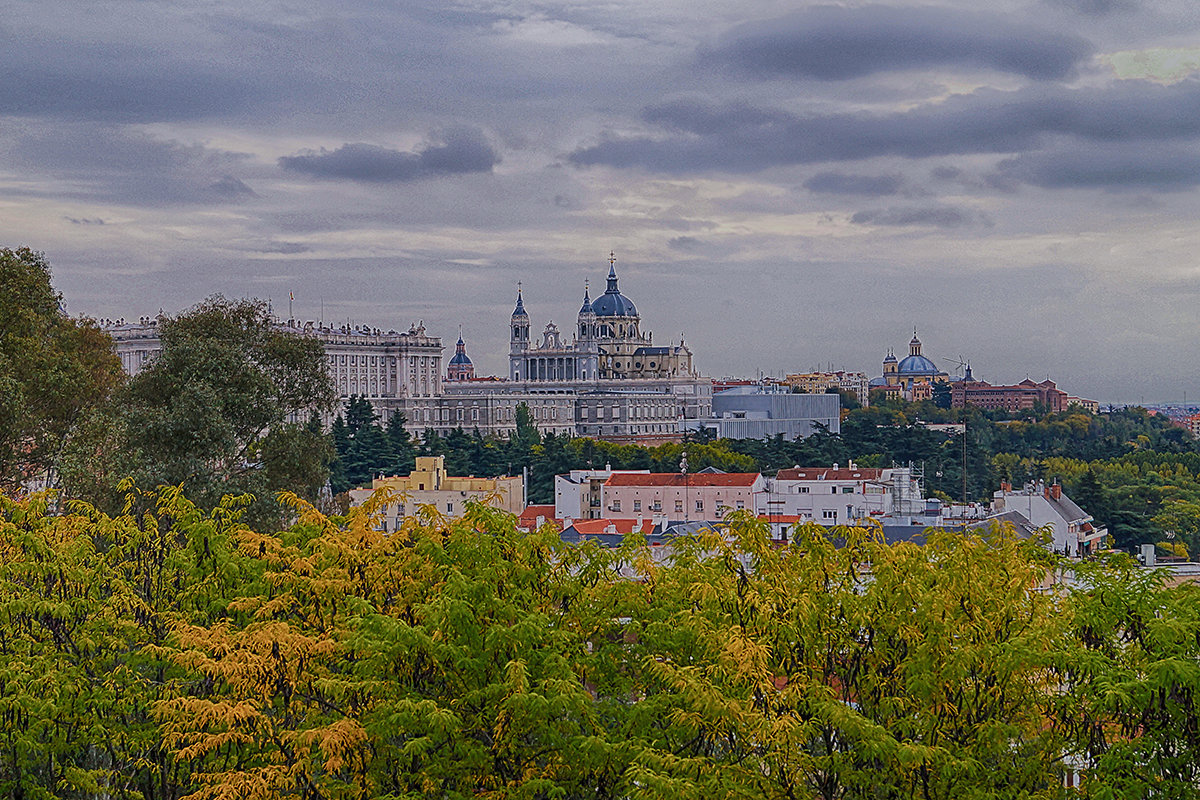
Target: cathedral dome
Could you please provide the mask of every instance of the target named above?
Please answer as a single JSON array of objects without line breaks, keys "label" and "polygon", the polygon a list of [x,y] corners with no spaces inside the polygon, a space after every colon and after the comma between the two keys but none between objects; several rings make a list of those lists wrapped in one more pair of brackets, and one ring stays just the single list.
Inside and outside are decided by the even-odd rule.
[{"label": "cathedral dome", "polygon": [[897,372],[902,375],[938,375],[939,371],[932,361],[926,357],[920,354],[907,356],[900,361],[897,368]]},{"label": "cathedral dome", "polygon": [[592,311],[599,317],[637,317],[638,313],[633,302],[619,292],[617,276],[615,272],[615,265],[610,265],[610,270],[606,292],[591,304]]}]

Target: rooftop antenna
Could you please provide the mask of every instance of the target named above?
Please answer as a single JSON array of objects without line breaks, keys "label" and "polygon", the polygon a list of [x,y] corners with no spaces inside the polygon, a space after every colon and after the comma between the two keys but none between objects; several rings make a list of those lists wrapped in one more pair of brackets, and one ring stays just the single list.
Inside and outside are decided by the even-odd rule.
[{"label": "rooftop antenna", "polygon": [[289,321],[294,319],[293,309],[294,293],[291,291],[289,291]]}]

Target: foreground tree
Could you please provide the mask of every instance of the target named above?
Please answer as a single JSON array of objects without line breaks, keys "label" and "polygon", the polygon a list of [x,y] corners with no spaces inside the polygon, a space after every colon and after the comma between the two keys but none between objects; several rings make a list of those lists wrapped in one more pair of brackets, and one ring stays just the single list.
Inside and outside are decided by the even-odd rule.
[{"label": "foreground tree", "polygon": [[[232,301],[216,295],[186,314],[166,322],[161,331],[162,349],[151,365],[130,381],[127,397],[126,430],[130,471],[142,484],[184,484],[191,498],[204,507],[213,507],[223,494],[253,493],[266,503],[271,492],[286,489],[312,497],[313,489],[325,483],[332,454],[324,440],[303,423],[313,413],[329,410],[335,393],[325,366],[320,340],[275,329],[265,302],[248,300]],[[298,458],[313,448],[325,448],[318,458]]]},{"label": "foreground tree", "polygon": [[14,250],[0,248],[0,285],[5,289],[0,309],[0,491],[12,491],[26,479],[39,476],[51,478],[63,454],[92,412],[103,405],[122,380],[120,364],[112,350],[112,341],[91,320],[67,318],[61,307],[62,297],[52,288],[49,264],[44,255],[25,248]]}]

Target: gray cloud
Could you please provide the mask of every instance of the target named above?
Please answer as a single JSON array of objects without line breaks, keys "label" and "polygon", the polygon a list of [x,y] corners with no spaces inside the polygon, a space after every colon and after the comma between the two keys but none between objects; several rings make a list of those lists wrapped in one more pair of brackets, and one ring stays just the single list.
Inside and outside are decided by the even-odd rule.
[{"label": "gray cloud", "polygon": [[1166,146],[1156,143],[1139,145],[1127,146],[1107,144],[1056,148],[1041,152],[1028,153],[1000,162],[996,175],[990,176],[993,182],[1002,186],[1008,181],[1017,181],[1045,188],[1101,188],[1112,191],[1156,189],[1162,191],[1180,191],[1200,185],[1200,151],[1195,147]]},{"label": "gray cloud", "polygon": [[1138,9],[1138,3],[1133,0],[1045,0],[1049,5],[1062,7],[1089,16],[1104,16],[1114,13],[1132,11]]},{"label": "gray cloud", "polygon": [[805,188],[814,193],[845,195],[859,195],[876,196],[897,194],[902,186],[902,179],[895,175],[881,175],[877,176],[849,174],[834,172],[823,172],[815,175],[804,182]]},{"label": "gray cloud", "polygon": [[248,106],[263,94],[240,77],[204,64],[186,62],[174,56],[172,50],[135,44],[128,41],[101,42],[68,40],[63,37],[39,36],[36,31],[17,31],[0,28],[0,72],[6,76],[0,83],[0,113],[22,116],[45,116],[83,118],[113,122],[192,119]]},{"label": "gray cloud", "polygon": [[501,159],[481,132],[475,129],[456,129],[446,134],[440,143],[428,145],[414,152],[405,152],[363,143],[346,144],[334,151],[324,150],[279,158],[279,165],[283,168],[320,178],[341,179],[372,183],[405,182],[443,175],[490,172]]},{"label": "gray cloud", "polygon": [[247,155],[152,136],[123,127],[100,124],[25,123],[12,126],[0,142],[0,151],[9,165],[32,174],[68,181],[72,188],[66,193],[78,199],[98,199],[139,206],[194,204],[223,204],[251,199],[259,196],[235,173],[247,171]]},{"label": "gray cloud", "polygon": [[941,7],[815,6],[781,18],[754,22],[734,28],[716,46],[700,50],[701,61],[731,67],[754,75],[843,80],[877,72],[949,65],[978,67],[1019,74],[1034,80],[1057,80],[1070,76],[1078,64],[1091,55],[1092,47],[1087,40],[1026,25],[1015,24],[998,15],[984,15]]},{"label": "gray cloud", "polygon": [[1038,149],[1053,135],[1096,141],[1147,141],[1200,138],[1200,81],[1191,80],[1167,86],[1140,81],[1119,81],[1110,88],[1077,89],[1034,87],[1013,91],[982,90],[900,112],[881,114],[820,113],[798,114],[755,108],[739,102],[715,104],[689,97],[645,109],[644,120],[662,126],[665,136],[604,137],[599,143],[577,149],[568,159],[579,166],[599,164],[685,174],[718,170],[750,172],[781,165],[860,159],[887,155],[914,158],[956,154],[1009,153]]},{"label": "gray cloud", "polygon": [[940,228],[957,228],[974,224],[990,224],[987,220],[968,210],[947,206],[929,206],[927,207],[895,207],[879,210],[866,210],[855,213],[851,218],[853,224],[906,227],[925,226]]}]

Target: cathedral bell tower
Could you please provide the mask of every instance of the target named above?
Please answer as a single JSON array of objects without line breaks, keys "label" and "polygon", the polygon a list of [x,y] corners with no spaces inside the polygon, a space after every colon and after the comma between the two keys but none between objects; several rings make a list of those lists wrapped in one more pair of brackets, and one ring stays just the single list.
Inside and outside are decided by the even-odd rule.
[{"label": "cathedral bell tower", "polygon": [[596,315],[592,307],[592,303],[589,296],[589,290],[585,280],[585,292],[582,306],[578,315],[578,339],[580,343],[593,342],[596,338]]},{"label": "cathedral bell tower", "polygon": [[528,349],[530,344],[530,324],[529,317],[524,308],[520,283],[518,283],[518,295],[515,308],[510,321],[510,354],[518,354]]}]

